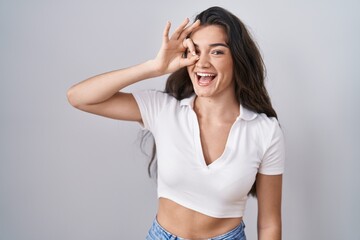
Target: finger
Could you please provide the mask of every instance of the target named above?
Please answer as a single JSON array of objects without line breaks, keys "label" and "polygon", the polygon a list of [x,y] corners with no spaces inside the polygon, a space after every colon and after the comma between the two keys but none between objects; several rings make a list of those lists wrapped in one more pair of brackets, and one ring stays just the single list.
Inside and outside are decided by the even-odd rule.
[{"label": "finger", "polygon": [[188,37],[191,32],[195,29],[200,26],[200,21],[199,19],[197,20],[191,25],[185,28],[181,34],[182,35],[178,38],[184,38]]},{"label": "finger", "polygon": [[171,22],[169,21],[167,21],[166,25],[163,32],[163,38],[166,40],[170,39],[168,37],[171,25]]},{"label": "finger", "polygon": [[186,38],[185,40],[184,38],[183,45],[185,49],[188,49],[188,53],[189,51],[191,55],[196,55],[195,45],[194,44],[192,40],[190,39],[192,38]]},{"label": "finger", "polygon": [[194,64],[199,60],[199,56],[195,55],[191,55],[191,57],[185,58],[180,59],[180,63],[181,67],[189,66]]},{"label": "finger", "polygon": [[171,39],[178,39],[181,34],[182,33],[189,22],[190,21],[187,17],[174,32],[171,37]]}]

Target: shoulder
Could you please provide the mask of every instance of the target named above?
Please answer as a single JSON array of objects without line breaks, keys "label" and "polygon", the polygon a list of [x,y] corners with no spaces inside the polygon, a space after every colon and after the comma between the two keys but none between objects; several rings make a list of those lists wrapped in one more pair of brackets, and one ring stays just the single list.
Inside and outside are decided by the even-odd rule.
[{"label": "shoulder", "polygon": [[192,107],[195,95],[190,96],[190,97],[179,100],[177,99],[173,96],[163,91],[157,90],[141,90],[132,93],[134,97],[139,104],[152,105],[156,105],[166,107],[179,107],[188,106]]},{"label": "shoulder", "polygon": [[265,114],[264,113],[260,113],[255,120],[257,127],[258,130],[261,135],[265,141],[265,142],[269,143],[274,137],[282,137],[283,135],[281,127],[279,122],[277,118],[273,117],[269,117]]},{"label": "shoulder", "polygon": [[150,99],[148,98],[155,99],[160,99],[169,101],[176,100],[175,98],[168,94],[162,91],[153,89],[148,89],[150,90],[139,90],[132,93],[132,95],[136,98],[145,98]]},{"label": "shoulder", "polygon": [[172,105],[176,105],[179,101],[175,98],[167,93],[164,92],[159,90],[140,90],[132,93],[136,101],[140,107],[143,106],[155,106],[160,109],[160,108],[167,107]]},{"label": "shoulder", "polygon": [[256,127],[262,129],[266,131],[268,131],[277,127],[280,126],[278,121],[277,118],[273,117],[269,117],[264,113],[258,113],[253,111],[246,108],[241,105],[240,108],[240,117],[241,119],[246,121],[248,126]]},{"label": "shoulder", "polygon": [[250,135],[259,140],[263,146],[268,146],[271,139],[279,137],[282,138],[283,136],[282,130],[279,122],[277,118],[268,116],[264,113],[257,113],[248,109],[243,108],[243,115],[242,119],[246,121],[245,128],[252,134]]},{"label": "shoulder", "polygon": [[263,128],[269,130],[274,130],[276,128],[280,127],[280,125],[278,119],[274,117],[269,117],[264,113],[258,113],[258,114],[255,120],[258,125]]},{"label": "shoulder", "polygon": [[163,112],[169,113],[169,110],[175,109],[178,104],[178,100],[170,95],[161,91],[157,90],[143,90],[139,91],[136,91],[132,93],[136,101],[139,108],[144,125],[143,126],[147,129],[153,131],[156,127],[158,123],[159,118],[164,115]]}]

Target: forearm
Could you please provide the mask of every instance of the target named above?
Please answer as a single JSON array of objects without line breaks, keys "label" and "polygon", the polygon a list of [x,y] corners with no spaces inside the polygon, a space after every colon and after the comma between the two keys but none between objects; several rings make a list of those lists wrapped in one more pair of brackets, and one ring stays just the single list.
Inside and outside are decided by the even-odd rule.
[{"label": "forearm", "polygon": [[155,68],[152,60],[147,61],[147,62],[124,69],[116,70],[98,75],[85,80],[76,84],[69,89],[67,93],[68,98],[72,105],[87,105],[99,103],[108,99],[112,96],[117,92],[126,87],[142,80],[154,77],[161,75]]},{"label": "forearm", "polygon": [[266,175],[258,173],[256,180],[256,187],[258,203],[258,240],[281,240],[282,223],[281,212],[281,204],[282,182],[282,175]]},{"label": "forearm", "polygon": [[275,226],[263,228],[258,228],[258,240],[281,240],[281,225],[277,226]]}]

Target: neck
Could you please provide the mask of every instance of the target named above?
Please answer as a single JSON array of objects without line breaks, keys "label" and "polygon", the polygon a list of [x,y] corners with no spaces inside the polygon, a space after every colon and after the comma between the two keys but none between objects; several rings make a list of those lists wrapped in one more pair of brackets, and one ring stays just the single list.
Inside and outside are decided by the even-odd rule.
[{"label": "neck", "polygon": [[203,119],[224,120],[228,120],[233,121],[240,114],[239,109],[239,104],[235,96],[231,97],[217,97],[216,99],[211,97],[199,97],[197,96],[194,103],[194,110],[199,118]]}]

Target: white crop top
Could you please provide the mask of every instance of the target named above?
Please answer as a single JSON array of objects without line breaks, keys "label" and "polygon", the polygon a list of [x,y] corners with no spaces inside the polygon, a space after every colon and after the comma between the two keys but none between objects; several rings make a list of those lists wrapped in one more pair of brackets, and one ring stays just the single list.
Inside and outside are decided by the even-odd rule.
[{"label": "white crop top", "polygon": [[220,218],[241,217],[244,212],[248,194],[254,182],[257,173],[272,175],[282,174],[284,169],[284,162],[285,154],[283,134],[276,118],[270,118],[263,114],[259,114],[246,109],[240,103],[240,114],[232,126],[226,144],[225,149],[221,156],[211,164],[207,165],[203,157],[198,120],[193,108],[194,96],[179,101],[173,97],[163,92],[152,90],[146,90],[133,93],[140,110],[145,129],[149,129],[154,136],[157,148],[158,170],[158,184],[157,188],[158,196],[169,199],[183,206],[212,217]]}]

